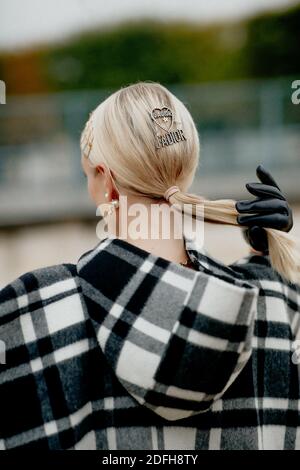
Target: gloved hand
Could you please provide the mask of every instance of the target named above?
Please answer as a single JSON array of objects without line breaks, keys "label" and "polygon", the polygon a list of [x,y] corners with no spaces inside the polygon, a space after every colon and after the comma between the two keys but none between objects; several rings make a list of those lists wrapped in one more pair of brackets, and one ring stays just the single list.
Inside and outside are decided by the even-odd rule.
[{"label": "gloved hand", "polygon": [[245,200],[237,201],[235,206],[237,211],[241,214],[253,214],[251,215],[237,215],[237,221],[240,225],[249,227],[243,231],[246,239],[255,250],[268,255],[268,245],[267,234],[264,228],[271,228],[287,232],[289,232],[293,226],[293,218],[292,211],[288,203],[277,184],[269,172],[260,165],[256,169],[257,178],[262,182],[248,183],[246,185],[247,190],[257,198],[253,200]]}]

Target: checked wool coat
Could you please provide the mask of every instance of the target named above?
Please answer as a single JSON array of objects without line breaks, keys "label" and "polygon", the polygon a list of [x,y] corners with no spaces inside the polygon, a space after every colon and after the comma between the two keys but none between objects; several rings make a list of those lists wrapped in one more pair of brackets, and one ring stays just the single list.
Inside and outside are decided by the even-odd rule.
[{"label": "checked wool coat", "polygon": [[229,266],[224,265],[197,247],[193,240],[185,239],[187,252],[196,269],[190,269],[158,257],[117,238],[107,238],[81,257],[77,264],[62,264],[26,273],[0,291],[0,338],[6,345],[6,364],[0,364],[0,449],[29,448],[52,449],[191,449],[300,449],[300,410],[299,365],[293,358],[293,343],[299,336],[300,312],[300,287],[286,282],[271,268],[268,256],[250,255]]}]

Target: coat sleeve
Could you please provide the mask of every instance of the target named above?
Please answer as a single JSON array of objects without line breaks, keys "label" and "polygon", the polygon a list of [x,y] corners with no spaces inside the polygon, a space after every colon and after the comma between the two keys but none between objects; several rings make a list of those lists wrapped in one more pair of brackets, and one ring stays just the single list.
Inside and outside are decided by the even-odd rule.
[{"label": "coat sleeve", "polygon": [[180,310],[172,317],[172,328],[167,332],[163,315],[155,315],[155,322],[151,322],[151,317],[146,308],[135,318],[128,317],[130,328],[125,337],[114,332],[113,339],[107,340],[109,333],[99,330],[98,339],[101,343],[103,333],[105,337],[105,350],[107,357],[114,357],[112,363],[118,378],[130,394],[141,404],[149,408],[165,419],[173,421],[188,417],[209,410],[214,402],[221,397],[239,374],[251,356],[251,348],[258,291],[257,287],[230,276],[219,276],[205,268],[203,272],[199,272],[193,281],[193,285]]}]

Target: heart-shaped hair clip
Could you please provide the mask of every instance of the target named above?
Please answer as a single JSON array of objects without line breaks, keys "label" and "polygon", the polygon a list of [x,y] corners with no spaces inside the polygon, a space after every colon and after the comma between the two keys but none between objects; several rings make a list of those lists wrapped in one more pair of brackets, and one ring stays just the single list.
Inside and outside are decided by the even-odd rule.
[{"label": "heart-shaped hair clip", "polygon": [[[174,131],[171,130],[174,123],[173,111],[167,106],[163,105],[164,106],[154,108],[150,114],[151,118],[154,123],[159,129],[156,130],[156,148],[160,148],[182,141],[186,140],[182,129],[178,129]],[[157,131],[157,130],[164,131],[163,135]]]},{"label": "heart-shaped hair clip", "polygon": [[154,108],[151,113],[152,120],[163,130],[167,132],[171,129],[173,122],[173,114],[171,109],[165,106],[161,108]]}]

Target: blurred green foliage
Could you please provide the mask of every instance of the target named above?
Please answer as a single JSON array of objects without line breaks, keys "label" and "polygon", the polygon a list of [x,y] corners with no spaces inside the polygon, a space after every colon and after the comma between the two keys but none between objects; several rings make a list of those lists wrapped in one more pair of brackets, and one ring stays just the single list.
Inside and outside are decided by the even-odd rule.
[{"label": "blurred green foliage", "polygon": [[[40,88],[52,91],[103,88],[114,88],[141,80],[154,80],[166,84],[189,84],[210,81],[290,75],[300,73],[300,6],[283,11],[264,15],[245,21],[204,27],[196,24],[159,22],[146,21],[122,24],[111,29],[101,29],[72,38],[68,42],[41,49],[35,56],[34,68]],[[9,84],[9,67],[5,67],[6,55],[0,58],[0,69],[6,70],[5,80]],[[14,61],[15,74],[18,75],[18,67]],[[16,93],[23,91],[15,89]],[[40,71],[38,75],[36,69]]]},{"label": "blurred green foliage", "polygon": [[291,75],[300,72],[300,8],[299,6],[282,13],[274,14],[270,16],[266,15],[256,18],[248,23],[248,40],[244,52],[248,56],[249,70],[252,76],[265,77],[283,75]]},{"label": "blurred green foliage", "polygon": [[203,29],[198,26],[186,24],[142,22],[133,24],[124,24],[113,30],[85,35],[64,46],[50,50],[43,58],[43,65],[53,87],[61,89],[76,89],[106,87],[117,87],[140,80],[153,80],[168,84],[193,83],[215,80],[225,80],[233,77],[238,78],[247,76],[247,67],[240,46],[240,39],[244,40],[244,25],[235,25],[224,27],[212,27]]}]

